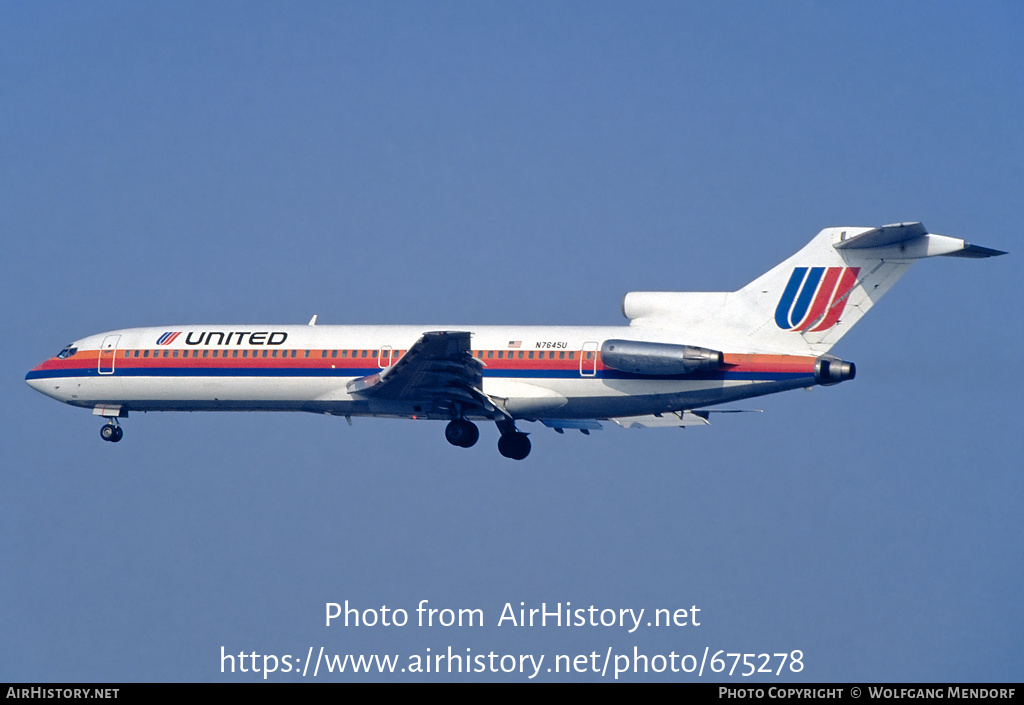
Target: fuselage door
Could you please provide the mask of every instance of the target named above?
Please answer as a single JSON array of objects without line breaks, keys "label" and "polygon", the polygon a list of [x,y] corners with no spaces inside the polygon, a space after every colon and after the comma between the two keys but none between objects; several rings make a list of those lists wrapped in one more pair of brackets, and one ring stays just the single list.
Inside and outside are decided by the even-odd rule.
[{"label": "fuselage door", "polygon": [[595,341],[588,341],[583,344],[580,354],[580,372],[581,376],[595,376],[599,343]]},{"label": "fuselage door", "polygon": [[120,335],[114,334],[105,337],[100,347],[98,363],[98,374],[105,375],[113,374],[115,370],[115,357]]},{"label": "fuselage door", "polygon": [[378,356],[378,365],[381,369],[391,366],[393,359],[393,350],[391,346],[384,346],[379,349]]}]

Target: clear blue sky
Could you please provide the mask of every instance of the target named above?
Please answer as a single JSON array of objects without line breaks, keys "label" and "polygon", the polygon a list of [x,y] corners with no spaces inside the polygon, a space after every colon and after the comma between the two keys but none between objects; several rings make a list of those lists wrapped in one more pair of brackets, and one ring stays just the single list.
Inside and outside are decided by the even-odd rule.
[{"label": "clear blue sky", "polygon": [[[424,654],[447,650],[517,654],[633,653],[804,652],[802,680],[1021,681],[1022,561],[1020,207],[1024,184],[1024,6],[1017,2],[701,3],[91,3],[6,3],[0,25],[0,276],[9,341],[3,348],[0,520],[0,681],[217,681],[255,677],[220,674],[220,652]],[[942,258],[918,264],[834,351],[859,366],[855,382],[758,400],[765,413],[715,418],[709,429],[555,433],[532,425],[534,452],[521,464],[498,456],[492,426],[468,452],[447,445],[440,424],[279,414],[137,414],[118,445],[100,442],[97,418],[42,397],[24,384],[24,372],[77,337],[127,326],[218,322],[422,323],[621,324],[620,297],[629,290],[732,290],[784,259],[823,227],[911,221],[1012,254],[985,262]],[[529,629],[495,626],[505,602],[619,609],[701,607],[701,627]],[[488,623],[473,629],[324,627],[325,602],[412,609],[424,598],[436,607],[482,608]],[[441,680],[527,679],[519,675],[443,676]]]}]

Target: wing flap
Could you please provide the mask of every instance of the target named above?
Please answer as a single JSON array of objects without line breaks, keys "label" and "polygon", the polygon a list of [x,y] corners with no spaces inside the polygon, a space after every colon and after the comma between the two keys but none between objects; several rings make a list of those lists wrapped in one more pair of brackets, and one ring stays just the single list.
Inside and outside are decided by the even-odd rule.
[{"label": "wing flap", "polygon": [[609,419],[623,428],[648,428],[671,427],[704,426],[709,425],[707,412],[697,412],[686,410],[675,412],[669,412],[662,414],[658,414],[613,418]]},{"label": "wing flap", "polygon": [[574,429],[583,431],[600,430],[604,427],[598,421],[589,419],[540,419],[541,423],[545,426],[559,431],[565,429]]},{"label": "wing flap", "polygon": [[762,409],[719,409],[699,410],[684,410],[659,414],[613,418],[609,419],[624,428],[688,427],[686,426],[706,426],[710,424],[709,417],[711,413],[763,413]]}]

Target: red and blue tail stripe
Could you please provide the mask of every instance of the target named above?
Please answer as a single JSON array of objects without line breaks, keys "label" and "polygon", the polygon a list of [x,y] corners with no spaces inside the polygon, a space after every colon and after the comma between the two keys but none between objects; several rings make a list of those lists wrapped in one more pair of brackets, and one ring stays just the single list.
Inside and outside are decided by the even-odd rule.
[{"label": "red and blue tail stripe", "polygon": [[775,314],[776,325],[783,330],[816,332],[829,329],[839,321],[849,295],[856,283],[860,267],[796,267],[793,272],[778,304]]}]

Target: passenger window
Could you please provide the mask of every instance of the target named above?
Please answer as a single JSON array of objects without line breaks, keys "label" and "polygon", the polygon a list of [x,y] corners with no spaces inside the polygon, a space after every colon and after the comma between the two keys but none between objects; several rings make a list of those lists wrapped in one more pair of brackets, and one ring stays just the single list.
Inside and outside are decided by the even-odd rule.
[{"label": "passenger window", "polygon": [[144,357],[148,358],[149,356],[150,351],[149,350],[145,350],[143,356]]}]

